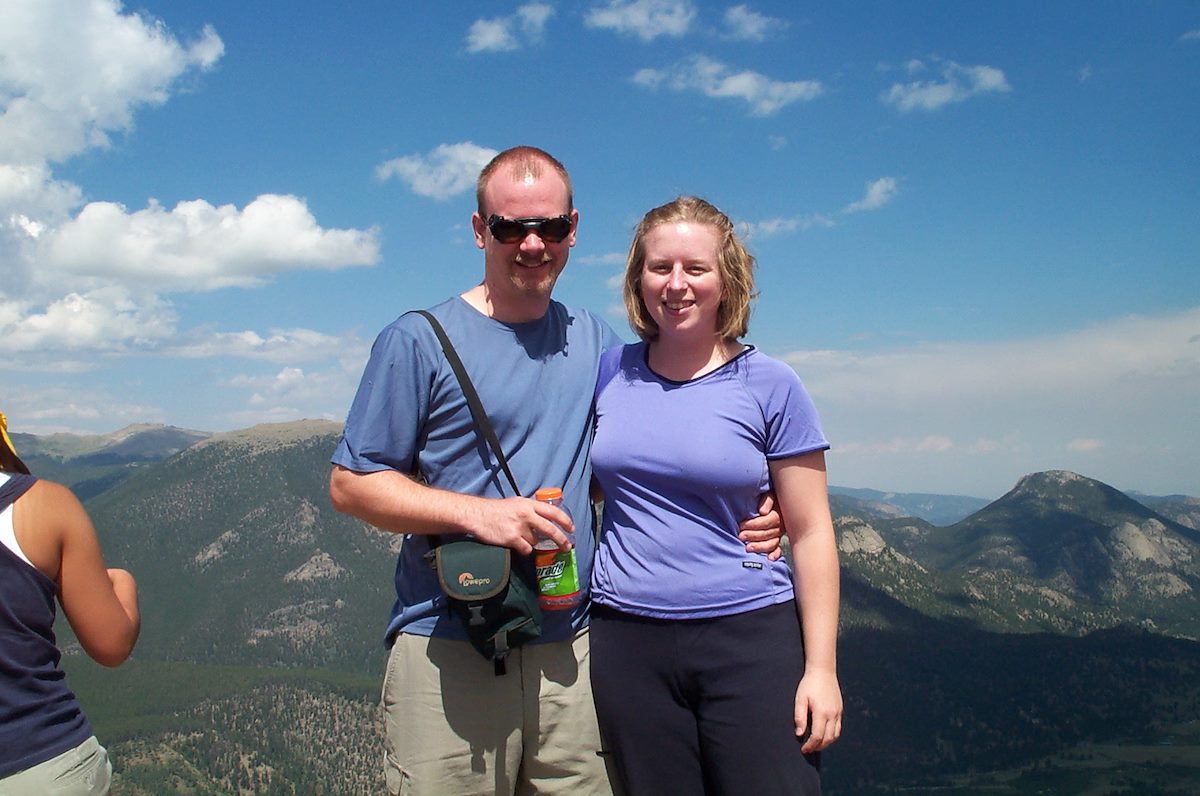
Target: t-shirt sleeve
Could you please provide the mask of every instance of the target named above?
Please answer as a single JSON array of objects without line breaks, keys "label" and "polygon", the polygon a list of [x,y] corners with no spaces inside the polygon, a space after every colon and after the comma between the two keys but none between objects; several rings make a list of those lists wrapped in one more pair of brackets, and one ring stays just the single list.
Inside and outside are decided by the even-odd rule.
[{"label": "t-shirt sleeve", "polygon": [[604,333],[603,345],[602,347],[606,349],[623,345],[625,341],[615,332],[609,324],[601,319],[601,322]]},{"label": "t-shirt sleeve", "polygon": [[766,440],[765,453],[768,460],[787,458],[829,449],[830,445],[823,432],[815,405],[796,372],[782,362],[767,359],[763,368],[755,368],[754,380],[761,400],[766,424]]},{"label": "t-shirt sleeve", "polygon": [[347,419],[342,438],[332,457],[332,462],[357,472],[374,472],[389,469],[411,474],[420,443],[419,438],[428,418],[432,385],[437,366],[428,341],[422,340],[410,322],[411,316],[405,316],[382,331],[375,341]]},{"label": "t-shirt sleeve", "polygon": [[601,355],[599,366],[599,371],[593,399],[598,398],[610,381],[619,372],[624,346],[618,346],[605,350]]}]

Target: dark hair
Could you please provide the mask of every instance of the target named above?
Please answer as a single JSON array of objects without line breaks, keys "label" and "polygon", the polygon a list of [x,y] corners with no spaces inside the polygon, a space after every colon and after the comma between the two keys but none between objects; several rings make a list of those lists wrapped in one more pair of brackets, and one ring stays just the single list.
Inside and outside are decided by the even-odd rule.
[{"label": "dark hair", "polygon": [[636,228],[627,259],[623,293],[630,326],[639,337],[648,341],[656,339],[659,331],[643,302],[641,295],[641,280],[645,259],[645,237],[653,228],[666,223],[691,222],[715,228],[719,240],[717,254],[718,270],[722,285],[722,297],[717,312],[716,333],[722,339],[735,340],[747,334],[750,315],[750,301],[756,297],[753,272],[755,260],[738,238],[731,220],[719,209],[702,198],[691,196],[681,196],[672,201],[648,211]]},{"label": "dark hair", "polygon": [[484,167],[479,176],[476,187],[478,214],[486,220],[487,216],[484,206],[484,192],[488,183],[494,174],[503,167],[507,167],[513,171],[515,179],[521,180],[528,176],[539,180],[543,172],[543,166],[548,166],[560,176],[564,182],[568,193],[568,211],[573,209],[573,192],[570,178],[564,165],[544,150],[530,146],[516,146],[499,153]]},{"label": "dark hair", "polygon": [[7,432],[7,417],[0,411],[0,471],[29,474],[30,470],[17,455]]}]

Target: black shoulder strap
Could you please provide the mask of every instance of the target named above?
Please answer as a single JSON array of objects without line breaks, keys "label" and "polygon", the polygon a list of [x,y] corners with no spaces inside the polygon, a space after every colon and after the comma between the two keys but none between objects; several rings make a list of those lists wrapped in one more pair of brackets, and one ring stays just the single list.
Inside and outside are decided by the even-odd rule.
[{"label": "black shoulder strap", "polygon": [[9,478],[0,485],[0,511],[4,510],[31,488],[38,479],[33,475],[9,473]]},{"label": "black shoulder strap", "polygon": [[424,310],[415,311],[425,317],[432,327],[440,342],[448,361],[460,384],[477,427],[481,430],[503,470],[516,496],[522,496],[503,452],[501,446],[480,399],[460,358],[440,323],[432,314]]}]

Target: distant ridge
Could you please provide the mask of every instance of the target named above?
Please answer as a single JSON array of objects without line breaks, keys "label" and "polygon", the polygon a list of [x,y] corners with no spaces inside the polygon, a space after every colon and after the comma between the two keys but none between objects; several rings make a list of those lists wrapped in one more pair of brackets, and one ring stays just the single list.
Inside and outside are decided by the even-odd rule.
[{"label": "distant ridge", "polygon": [[842,507],[846,513],[860,513],[867,517],[917,517],[939,526],[949,525],[963,519],[986,505],[990,501],[980,498],[955,495],[885,492],[873,489],[850,488],[831,485],[829,489],[831,500]]},{"label": "distant ridge", "polygon": [[263,451],[280,448],[317,437],[340,433],[344,424],[334,421],[315,419],[305,419],[294,421],[261,424],[245,429],[213,434],[197,447],[215,444],[220,444]]},{"label": "distant ridge", "polygon": [[187,449],[210,436],[209,432],[198,431],[160,424],[135,424],[107,434],[97,435],[56,434],[44,436],[14,434],[14,443],[25,462],[36,475],[66,484],[83,500],[102,493],[125,480],[138,468],[154,464]]},{"label": "distant ridge", "polygon": [[[12,433],[13,440],[23,458],[30,456],[46,456],[66,461],[110,451],[120,451],[143,450],[148,460],[163,458],[162,452],[175,452],[209,436],[211,432],[199,431],[161,424],[140,423],[130,425],[116,431],[97,435],[66,433],[40,435]],[[149,444],[147,440],[152,440],[157,444]]]}]

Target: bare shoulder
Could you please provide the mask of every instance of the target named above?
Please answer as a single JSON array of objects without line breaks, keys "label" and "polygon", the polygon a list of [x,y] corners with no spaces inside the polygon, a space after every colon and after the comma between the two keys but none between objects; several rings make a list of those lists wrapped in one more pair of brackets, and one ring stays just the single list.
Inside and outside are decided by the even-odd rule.
[{"label": "bare shoulder", "polygon": [[59,537],[78,529],[88,530],[91,526],[85,510],[76,496],[68,487],[55,482],[40,480],[20,499],[20,512],[25,522],[37,528],[43,533],[47,531],[56,532]]},{"label": "bare shoulder", "polygon": [[52,509],[81,507],[79,500],[69,488],[61,484],[43,479],[39,479],[22,498],[23,502],[27,500],[32,504],[40,508]]},{"label": "bare shoulder", "polygon": [[57,579],[64,542],[74,534],[91,532],[90,521],[75,495],[64,485],[39,479],[16,503],[14,517],[14,529],[17,541],[23,553],[36,568],[52,579]]}]

